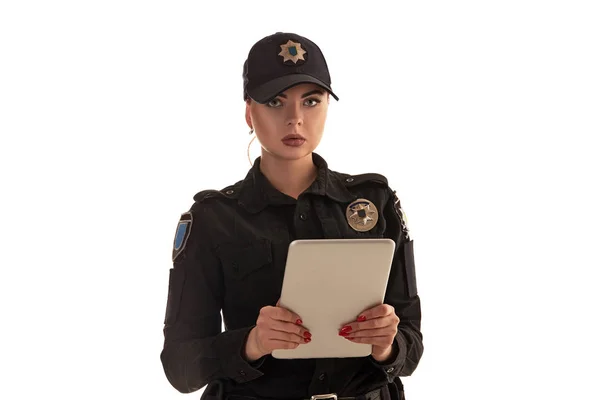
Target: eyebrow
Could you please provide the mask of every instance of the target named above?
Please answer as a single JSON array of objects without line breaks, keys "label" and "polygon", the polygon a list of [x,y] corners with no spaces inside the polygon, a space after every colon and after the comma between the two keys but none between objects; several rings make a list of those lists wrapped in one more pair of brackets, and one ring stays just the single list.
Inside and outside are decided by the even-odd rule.
[{"label": "eyebrow", "polygon": [[[304,98],[314,94],[318,94],[322,95],[325,93],[321,90],[316,89],[311,91],[310,91],[302,95],[301,97]],[[280,93],[280,94],[276,96],[281,97],[282,97],[287,99],[287,95]]]}]

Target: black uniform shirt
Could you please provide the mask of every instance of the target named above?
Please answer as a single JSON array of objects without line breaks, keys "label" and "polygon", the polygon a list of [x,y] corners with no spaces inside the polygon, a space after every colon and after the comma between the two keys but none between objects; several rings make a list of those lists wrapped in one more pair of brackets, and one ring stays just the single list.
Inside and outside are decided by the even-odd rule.
[{"label": "black uniform shirt", "polygon": [[[396,377],[409,375],[415,370],[423,352],[422,337],[420,330],[421,310],[417,293],[411,241],[407,239],[399,211],[399,201],[383,176],[374,174],[352,176],[329,170],[325,161],[313,152],[313,162],[318,168],[317,180],[296,199],[277,191],[260,171],[260,158],[256,160],[245,179],[220,191],[205,191],[198,193],[189,213],[193,222],[183,250],[177,255],[170,273],[168,302],[164,330],[165,340],[161,358],[168,381],[180,392],[188,393],[199,389],[215,379],[223,381],[225,393],[275,399],[301,399],[312,395],[335,392],[339,396],[358,396],[393,381]],[[268,355],[254,362],[248,362],[242,357],[247,336],[254,326],[261,307],[275,305],[280,296],[288,247],[291,240],[320,238],[392,238],[397,245],[384,302],[394,307],[400,319],[392,359],[388,364],[381,364],[371,357],[283,360]],[[359,232],[352,229],[346,218],[346,207],[357,198],[369,199],[379,211],[379,221],[369,232]],[[226,329],[221,333],[221,310]]]}]

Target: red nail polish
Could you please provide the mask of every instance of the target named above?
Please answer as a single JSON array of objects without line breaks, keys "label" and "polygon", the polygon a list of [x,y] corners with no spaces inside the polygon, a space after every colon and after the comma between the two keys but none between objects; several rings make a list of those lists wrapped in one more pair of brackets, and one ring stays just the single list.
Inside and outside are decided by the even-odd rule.
[{"label": "red nail polish", "polygon": [[344,336],[344,337],[348,335],[349,335],[349,333],[344,331],[340,331],[339,334],[340,336]]},{"label": "red nail polish", "polygon": [[304,342],[307,343],[308,343],[312,340],[309,338],[304,338]]},{"label": "red nail polish", "polygon": [[362,315],[360,315],[357,319],[358,322],[362,322],[366,321],[366,316]]},{"label": "red nail polish", "polygon": [[297,319],[296,322],[296,324],[300,325],[304,322],[300,319]]},{"label": "red nail polish", "polygon": [[347,332],[346,333],[351,331],[352,329],[352,327],[350,326],[345,326],[339,331],[343,332]]},{"label": "red nail polish", "polygon": [[303,336],[306,338],[310,338],[309,339],[312,337],[311,333],[307,332],[304,332]]}]

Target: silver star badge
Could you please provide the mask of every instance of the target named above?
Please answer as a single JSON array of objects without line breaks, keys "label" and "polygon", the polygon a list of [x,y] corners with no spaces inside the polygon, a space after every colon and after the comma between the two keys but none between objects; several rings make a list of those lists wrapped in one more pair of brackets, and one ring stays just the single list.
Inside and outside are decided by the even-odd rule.
[{"label": "silver star badge", "polygon": [[358,199],[349,205],[348,206],[346,212],[347,221],[354,230],[361,232],[365,232],[371,230],[376,224],[378,220],[378,213],[377,209],[373,203],[366,199]]}]

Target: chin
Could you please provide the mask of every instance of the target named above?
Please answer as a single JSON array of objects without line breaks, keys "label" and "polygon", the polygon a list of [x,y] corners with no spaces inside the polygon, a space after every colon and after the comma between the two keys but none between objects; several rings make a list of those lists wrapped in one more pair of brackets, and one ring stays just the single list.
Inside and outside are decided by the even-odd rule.
[{"label": "chin", "polygon": [[315,148],[303,145],[303,146],[295,148],[286,146],[282,144],[280,146],[276,146],[279,148],[273,149],[274,148],[265,149],[266,153],[273,157],[280,159],[289,160],[291,161],[301,159],[309,155],[311,155]]}]

